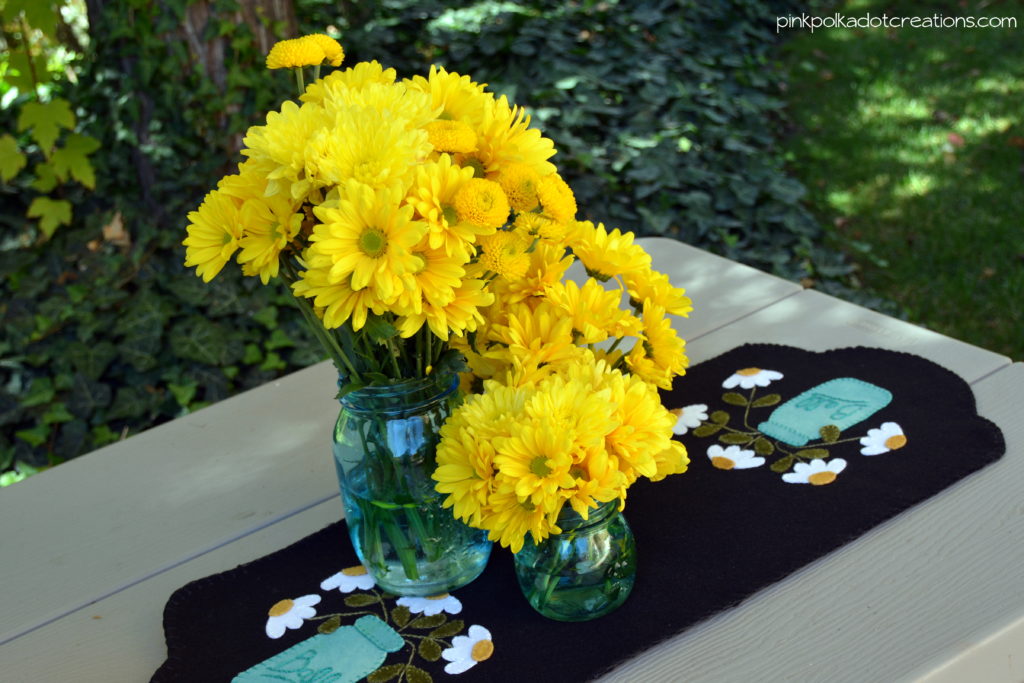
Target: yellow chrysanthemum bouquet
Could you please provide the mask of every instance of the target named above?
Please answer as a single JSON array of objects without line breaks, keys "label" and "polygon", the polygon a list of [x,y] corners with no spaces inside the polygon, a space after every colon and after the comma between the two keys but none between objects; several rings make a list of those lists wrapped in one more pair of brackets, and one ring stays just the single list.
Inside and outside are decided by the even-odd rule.
[{"label": "yellow chrysanthemum bouquet", "polygon": [[[656,386],[666,387],[686,368],[684,349],[665,314],[687,314],[690,301],[650,266],[650,257],[625,233],[577,220],[575,196],[550,161],[555,145],[534,128],[525,112],[467,77],[433,66],[426,75],[401,80],[374,60],[318,77],[322,64],[341,65],[343,48],[327,36],[315,35],[276,44],[267,59],[268,68],[294,68],[301,93],[247,132],[237,173],[224,177],[189,217],[186,262],[207,282],[234,257],[246,276],[283,280],[342,377],[342,394],[462,371],[463,393],[477,392],[447,420],[437,452],[436,487],[459,518],[518,550],[527,531],[539,540],[551,531],[564,502],[582,513],[599,502],[625,499],[626,488],[640,475],[656,479],[686,468],[685,450],[670,438],[673,419],[658,401]],[[381,426],[379,445],[362,433],[365,448],[396,457],[391,428]],[[590,275],[567,281],[566,270],[579,259]],[[402,488],[380,466],[368,474]],[[401,566],[407,576],[420,573],[407,556]],[[364,544],[394,541],[391,528],[382,540],[363,538]],[[314,66],[314,78],[306,87],[302,69]],[[414,530],[421,524],[414,519],[403,527]]]}]

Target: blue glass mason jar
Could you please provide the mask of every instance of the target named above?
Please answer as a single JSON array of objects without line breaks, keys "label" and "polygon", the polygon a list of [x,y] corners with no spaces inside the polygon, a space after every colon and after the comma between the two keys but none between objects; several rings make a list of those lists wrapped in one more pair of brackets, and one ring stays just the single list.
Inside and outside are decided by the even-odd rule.
[{"label": "blue glass mason jar", "polygon": [[379,587],[396,595],[427,596],[450,592],[473,581],[483,570],[493,547],[485,531],[471,528],[455,518],[451,510],[442,508],[443,496],[436,491],[431,476],[436,466],[435,454],[440,429],[459,402],[458,376],[450,373],[438,373],[424,378],[405,380],[391,385],[366,387],[346,393],[340,398],[341,408],[333,433],[333,453],[351,540],[359,558]]},{"label": "blue glass mason jar", "polygon": [[556,522],[562,533],[550,535],[538,544],[528,537],[523,547],[514,557],[514,566],[520,588],[531,606],[542,615],[555,620],[571,622],[585,621],[606,615],[621,606],[633,588],[636,571],[636,548],[634,536],[615,500],[591,509],[585,521],[570,505],[564,505]]}]

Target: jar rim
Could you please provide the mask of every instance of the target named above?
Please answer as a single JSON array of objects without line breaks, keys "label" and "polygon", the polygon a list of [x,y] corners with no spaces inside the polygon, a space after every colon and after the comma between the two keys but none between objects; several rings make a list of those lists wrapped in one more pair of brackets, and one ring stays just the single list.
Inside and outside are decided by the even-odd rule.
[{"label": "jar rim", "polygon": [[[390,384],[365,386],[348,393],[338,399],[340,404],[348,411],[384,414],[395,414],[408,412],[445,399],[459,388],[459,376],[452,372],[440,372],[424,377],[403,379]],[[406,399],[392,407],[377,403],[391,399]],[[343,384],[343,378],[339,376],[339,389]],[[410,397],[418,397],[418,400],[409,400]],[[364,402],[374,405],[359,405]],[[435,387],[444,387],[432,391]]]},{"label": "jar rim", "polygon": [[619,498],[614,500],[598,504],[595,508],[588,508],[588,516],[585,520],[570,504],[564,502],[557,519],[557,524],[564,534],[569,529],[581,529],[603,521],[619,510]]}]

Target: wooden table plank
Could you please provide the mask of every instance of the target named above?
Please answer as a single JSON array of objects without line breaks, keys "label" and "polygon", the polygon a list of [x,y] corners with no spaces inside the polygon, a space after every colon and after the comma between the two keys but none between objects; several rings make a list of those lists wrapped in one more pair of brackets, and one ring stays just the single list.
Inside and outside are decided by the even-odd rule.
[{"label": "wooden table plank", "polygon": [[[1007,655],[1024,656],[1019,647],[1008,650],[1007,640],[984,648],[968,647],[1024,611],[1017,570],[1024,562],[1024,524],[1017,484],[1024,476],[1024,424],[1017,418],[1024,395],[1024,364],[1015,364],[976,384],[980,410],[1001,426],[1007,438],[1008,456],[939,496],[907,511],[859,540],[749,599],[744,604],[660,645],[607,676],[603,681],[678,681],[787,680],[818,681],[914,680],[927,675],[931,683],[971,680],[1000,681],[1020,680],[1001,664]],[[5,677],[13,683],[71,679],[85,683],[110,680],[113,662],[123,680],[145,680],[165,658],[161,625],[162,608],[170,594],[188,581],[222,571],[285,546],[333,521],[341,510],[336,498],[151,578],[0,647]],[[53,657],[54,643],[60,644],[61,657]],[[960,677],[941,677],[944,671]]]},{"label": "wooden table plank", "polygon": [[[322,363],[94,452],[12,486],[0,493],[0,517],[3,521],[3,545],[19,551],[0,553],[0,603],[0,643],[303,509],[336,495],[336,479],[329,453],[329,433],[337,413],[335,375],[328,363]],[[652,253],[655,266],[686,288],[699,307],[691,318],[679,320],[679,330],[692,339],[800,290],[798,286],[666,238],[646,238],[640,242]]]},{"label": "wooden table plank", "polygon": [[[779,301],[721,329],[698,338],[687,346],[691,361],[694,365],[745,343],[780,343],[816,351],[860,345],[885,348],[917,354],[950,369],[971,382],[1010,364],[1010,359],[995,353],[812,290],[806,290]],[[704,302],[709,306],[715,306],[714,299]]]},{"label": "wooden table plank", "polygon": [[0,516],[4,551],[0,557],[0,604],[0,642],[257,529],[338,493],[329,447],[330,427],[337,414],[336,379],[329,364],[319,364],[84,456],[0,491]]},{"label": "wooden table plank", "polygon": [[[1020,569],[1024,564],[1024,515],[1020,482],[1024,481],[1024,422],[1019,418],[1024,401],[1024,364],[1016,363],[975,384],[979,411],[998,424],[1006,437],[1007,453],[1003,458],[933,498],[901,514],[866,535],[694,629],[661,644],[602,679],[606,683],[632,681],[769,681],[784,680],[842,682],[917,680],[931,674],[935,683],[974,681],[996,683],[1020,680],[1024,643],[1017,626],[1024,615],[1024,597]],[[987,648],[971,646],[995,634]]]},{"label": "wooden table plank", "polygon": [[173,592],[191,581],[230,569],[285,547],[335,521],[343,515],[340,498],[336,498],[294,515],[130,587],[0,646],[2,677],[6,683],[39,683],[53,681],[73,681],[77,683],[107,683],[111,681],[147,681],[166,658],[162,626],[163,607]]}]

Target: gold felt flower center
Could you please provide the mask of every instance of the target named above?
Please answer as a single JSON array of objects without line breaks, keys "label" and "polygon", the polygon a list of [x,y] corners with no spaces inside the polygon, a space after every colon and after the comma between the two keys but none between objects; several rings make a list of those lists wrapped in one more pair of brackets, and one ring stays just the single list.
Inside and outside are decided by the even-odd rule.
[{"label": "gold felt flower center", "polygon": [[493,641],[488,640],[480,640],[473,645],[470,655],[474,662],[480,662],[485,660],[492,656],[494,649]]},{"label": "gold felt flower center", "polygon": [[711,462],[714,467],[723,470],[730,470],[734,468],[736,463],[732,459],[722,456],[716,456],[711,458]]},{"label": "gold felt flower center", "polygon": [[441,600],[445,599],[449,597],[449,593],[442,593],[444,594],[440,594],[431,596],[427,596],[426,599],[431,600]]},{"label": "gold felt flower center", "polygon": [[761,372],[761,368],[752,367],[743,369],[737,371],[736,374],[743,376],[752,376],[757,374]]},{"label": "gold felt flower center", "polygon": [[906,436],[902,434],[897,434],[885,439],[884,446],[890,450],[895,450],[905,446],[907,442]]},{"label": "gold felt flower center", "polygon": [[358,566],[349,567],[342,570],[341,573],[346,576],[352,577],[357,576],[362,576],[368,573],[366,568],[361,565],[356,565]]},{"label": "gold felt flower center", "polygon": [[808,477],[808,482],[814,486],[830,484],[836,479],[836,473],[831,471],[824,471],[820,472],[816,472]]},{"label": "gold felt flower center", "polygon": [[272,617],[277,617],[288,613],[294,606],[294,601],[290,599],[284,599],[274,604],[269,610],[268,615]]}]

